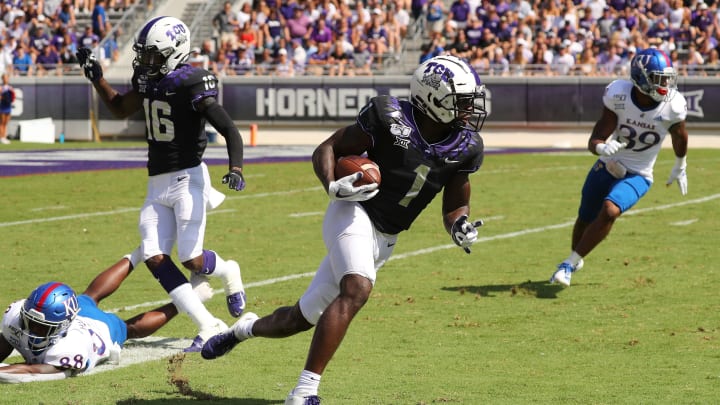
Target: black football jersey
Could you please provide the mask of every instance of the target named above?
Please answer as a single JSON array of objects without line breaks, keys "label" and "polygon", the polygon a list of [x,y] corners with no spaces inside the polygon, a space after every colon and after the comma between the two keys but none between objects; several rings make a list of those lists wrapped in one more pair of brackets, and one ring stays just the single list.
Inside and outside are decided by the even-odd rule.
[{"label": "black football jersey", "polygon": [[368,150],[368,157],[379,165],[382,179],[378,194],[373,198],[361,203],[376,226],[382,233],[395,234],[408,229],[410,225],[457,172],[476,172],[482,164],[484,149],[483,140],[477,132],[466,130],[454,130],[443,140],[434,144],[428,144],[422,137],[413,116],[413,106],[407,101],[402,101],[389,96],[379,96],[372,99],[359,113],[357,122],[372,139],[372,145]]},{"label": "black football jersey", "polygon": [[201,160],[208,141],[204,130],[206,121],[203,115],[196,110],[199,101],[207,97],[218,97],[218,80],[213,74],[203,69],[183,64],[159,80],[149,80],[139,69],[135,71],[132,81],[132,87],[142,95],[146,126],[146,137],[148,144],[148,171],[150,176],[198,166]]}]

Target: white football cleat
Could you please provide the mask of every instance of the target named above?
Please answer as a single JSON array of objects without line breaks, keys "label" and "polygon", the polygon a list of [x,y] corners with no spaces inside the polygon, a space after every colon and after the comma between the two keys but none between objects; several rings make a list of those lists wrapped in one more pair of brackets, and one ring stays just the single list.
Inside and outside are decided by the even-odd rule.
[{"label": "white football cleat", "polygon": [[572,273],[573,273],[581,269],[584,265],[584,261],[581,259],[576,266],[572,266],[570,263],[564,262],[558,265],[557,269],[550,279],[550,283],[552,284],[556,282],[564,285],[569,286],[571,282]]}]

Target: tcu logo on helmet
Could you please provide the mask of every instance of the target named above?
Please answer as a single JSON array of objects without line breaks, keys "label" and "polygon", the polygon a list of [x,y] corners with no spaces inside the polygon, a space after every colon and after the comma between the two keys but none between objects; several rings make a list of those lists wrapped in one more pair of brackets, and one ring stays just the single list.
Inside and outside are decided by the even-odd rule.
[{"label": "tcu logo on helmet", "polygon": [[175,46],[179,46],[187,41],[187,37],[185,28],[183,24],[178,24],[174,26],[173,25],[172,29],[167,31],[166,34],[171,40],[176,42]]},{"label": "tcu logo on helmet", "polygon": [[443,65],[439,63],[431,62],[426,67],[422,81],[424,84],[437,90],[439,87],[441,82],[448,82],[454,77],[454,73],[450,69]]}]

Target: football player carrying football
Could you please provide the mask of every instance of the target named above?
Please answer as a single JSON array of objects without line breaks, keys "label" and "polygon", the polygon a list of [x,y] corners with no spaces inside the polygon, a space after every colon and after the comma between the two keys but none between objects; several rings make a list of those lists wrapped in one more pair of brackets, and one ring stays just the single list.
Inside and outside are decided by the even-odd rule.
[{"label": "football player carrying football", "polygon": [[140,338],[148,336],[163,326],[177,314],[175,305],[167,304],[124,321],[113,314],[102,311],[97,306],[100,301],[114,293],[132,270],[135,264],[141,260],[139,248],[98,275],[81,295],[77,297],[71,286],[58,282],[50,282],[40,285],[25,299],[14,302],[7,308],[2,319],[2,333],[0,337],[0,361],[5,360],[15,348],[26,362],[10,365],[0,364],[0,383],[15,383],[54,380],[75,376],[89,371],[99,364],[111,360],[117,361],[122,346],[128,338]]},{"label": "football player carrying football", "polygon": [[102,68],[90,50],[84,47],[78,51],[77,56],[86,76],[111,112],[122,119],[143,109],[145,115],[149,178],[146,198],[140,214],[139,225],[144,262],[180,311],[188,314],[200,331],[187,351],[199,351],[207,338],[227,328],[221,320],[214,317],[199,300],[185,276],[170,258],[173,245],[177,241],[177,254],[184,267],[192,272],[191,283],[207,282],[206,275],[223,279],[229,313],[238,318],[244,310],[246,299],[239,266],[235,261],[222,259],[215,251],[203,249],[207,209],[220,203],[210,198],[213,192],[207,167],[201,160],[208,141],[204,128],[207,120],[225,139],[229,156],[229,170],[222,180],[231,190],[244,190],[243,165],[243,143],[239,132],[225,110],[218,102],[218,80],[211,72],[185,64],[190,52],[190,30],[182,21],[172,17],[157,17],[148,21],[136,35],[133,48],[136,54],[133,64],[132,88],[124,94],[117,93],[103,77]]},{"label": "football player carrying football", "polygon": [[[208,340],[201,353],[204,358],[211,359],[224,355],[240,342],[251,337],[280,338],[315,328],[305,366],[295,387],[286,398],[286,404],[317,404],[320,377],[339,346],[352,320],[369,298],[379,270],[390,257],[400,232],[407,230],[432,199],[442,191],[442,215],[445,228],[455,243],[469,253],[482,221],[467,222],[471,189],[468,175],[478,170],[483,160],[483,141],[479,133],[487,114],[485,108],[485,89],[475,71],[465,62],[452,56],[439,56],[422,63],[411,78],[411,100],[407,101],[387,96],[374,97],[360,112],[355,123],[340,129],[316,148],[312,158],[314,169],[331,200],[325,214],[322,232],[327,252],[307,290],[294,306],[282,307],[262,318],[248,311],[228,330]],[[365,154],[380,166],[382,182],[356,186],[352,184],[363,174],[357,173],[341,178],[334,178],[335,161],[341,156]]]},{"label": "football player carrying football", "polygon": [[585,180],[577,218],[572,232],[570,256],[559,265],[549,281],[569,286],[572,274],[584,266],[583,258],[602,242],[611,230],[617,218],[636,204],[648,191],[653,182],[653,167],[666,135],[670,134],[676,161],[666,184],[669,185],[676,181],[683,196],[687,194],[686,159],[688,135],[685,125],[687,106],[685,98],[677,89],[677,75],[668,56],[662,51],[650,48],[637,53],[631,61],[631,80],[619,79],[612,82],[607,86],[604,94],[602,115],[595,125],[588,143],[589,152],[600,156],[591,169]]}]

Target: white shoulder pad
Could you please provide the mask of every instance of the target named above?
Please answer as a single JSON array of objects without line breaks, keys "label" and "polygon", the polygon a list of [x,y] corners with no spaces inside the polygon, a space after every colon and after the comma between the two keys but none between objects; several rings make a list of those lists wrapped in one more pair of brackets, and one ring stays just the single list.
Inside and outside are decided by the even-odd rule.
[{"label": "white shoulder pad", "polygon": [[678,89],[674,92],[676,93],[669,102],[670,106],[669,110],[670,110],[669,118],[671,122],[676,123],[685,120],[687,116],[687,102],[685,98],[682,93]]},{"label": "white shoulder pad", "polygon": [[603,96],[603,103],[605,107],[612,111],[616,111],[616,105],[621,104],[625,104],[626,102],[630,102],[630,96],[633,85],[631,81],[623,79],[619,79],[612,82],[606,86],[604,95]]}]

